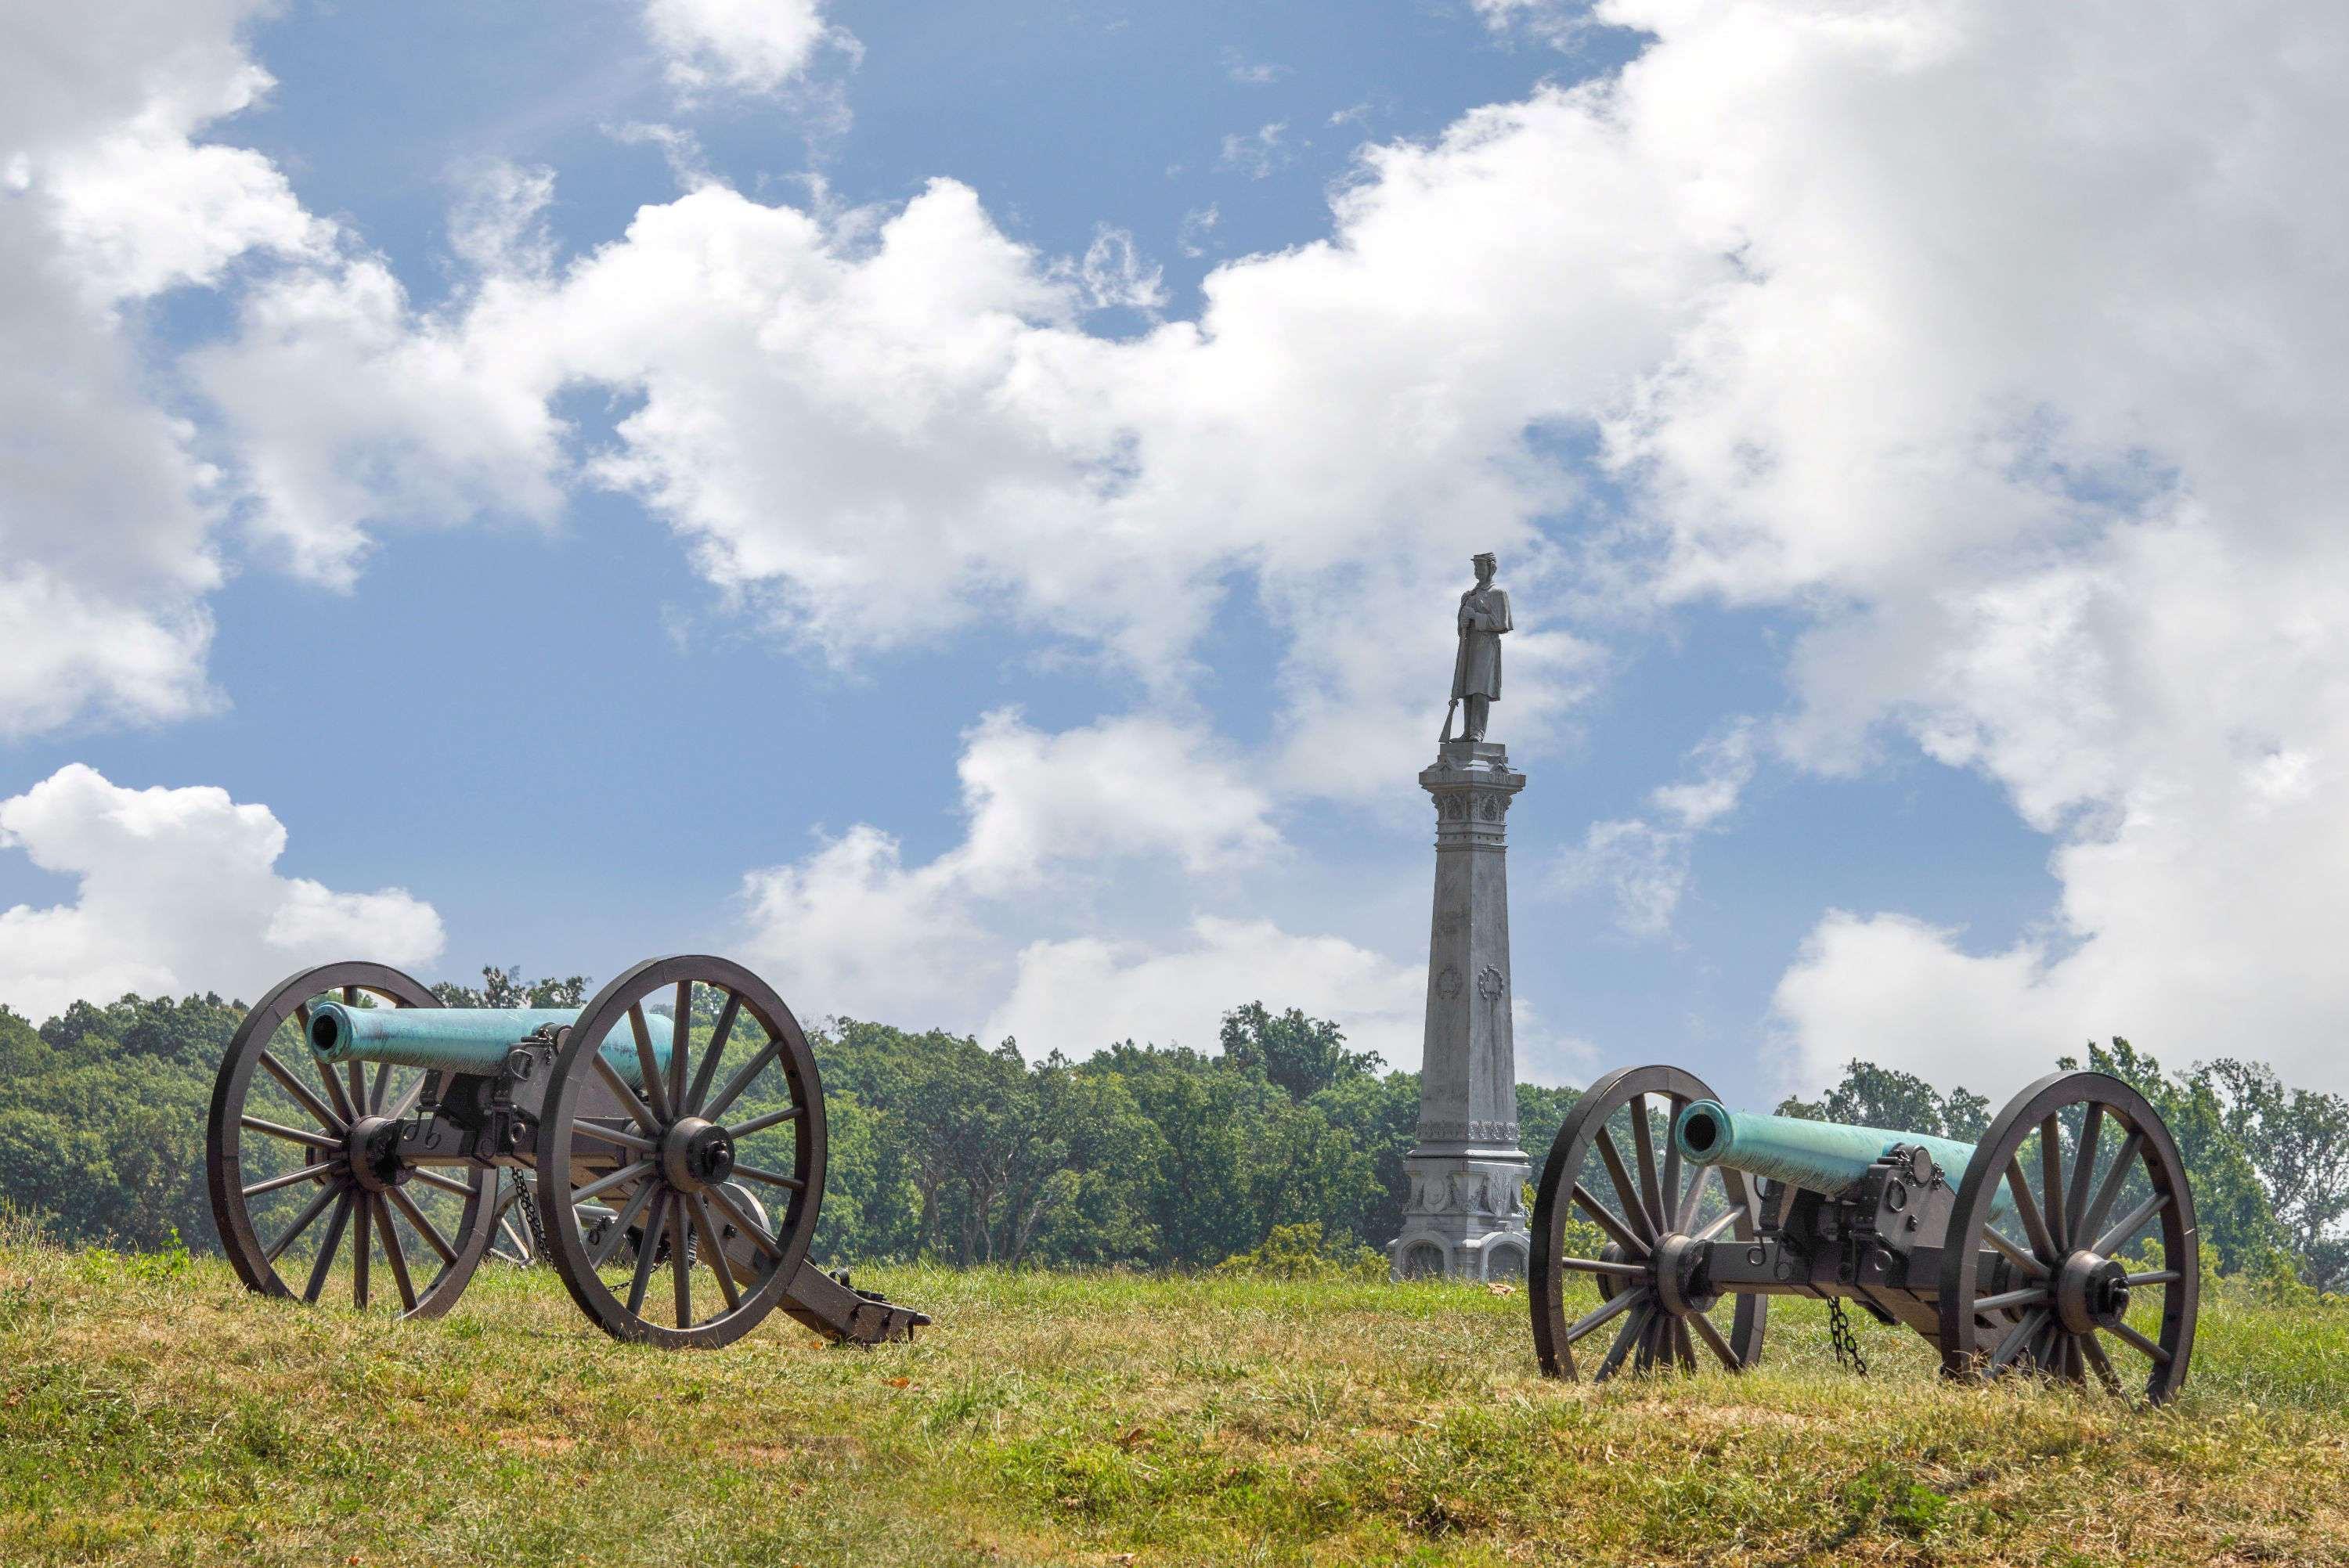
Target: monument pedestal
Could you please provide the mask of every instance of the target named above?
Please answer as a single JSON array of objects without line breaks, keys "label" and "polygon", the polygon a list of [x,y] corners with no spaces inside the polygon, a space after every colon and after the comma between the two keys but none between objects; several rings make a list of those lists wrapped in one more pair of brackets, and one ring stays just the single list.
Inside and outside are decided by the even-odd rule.
[{"label": "monument pedestal", "polygon": [[1389,1245],[1392,1277],[1435,1275],[1484,1280],[1523,1275],[1529,1249],[1522,1191],[1530,1165],[1520,1147],[1516,1101],[1506,853],[1506,812],[1526,777],[1509,769],[1504,746],[1487,742],[1443,742],[1437,762],[1418,776],[1436,805],[1438,835],[1417,1143],[1404,1161],[1412,1182],[1401,1234]]}]

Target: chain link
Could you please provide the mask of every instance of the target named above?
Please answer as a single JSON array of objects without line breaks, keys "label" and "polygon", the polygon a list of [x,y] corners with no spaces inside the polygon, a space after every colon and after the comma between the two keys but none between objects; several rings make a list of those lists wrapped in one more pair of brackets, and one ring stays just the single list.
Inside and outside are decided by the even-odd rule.
[{"label": "chain link", "polygon": [[546,1234],[541,1216],[533,1199],[527,1178],[519,1178],[516,1191],[516,1206],[522,1210],[532,1245],[532,1262],[543,1261],[548,1257]]},{"label": "chain link", "polygon": [[1831,1339],[1839,1367],[1853,1371],[1862,1377],[1868,1376],[1868,1367],[1839,1296],[1828,1296],[1827,1301]]}]

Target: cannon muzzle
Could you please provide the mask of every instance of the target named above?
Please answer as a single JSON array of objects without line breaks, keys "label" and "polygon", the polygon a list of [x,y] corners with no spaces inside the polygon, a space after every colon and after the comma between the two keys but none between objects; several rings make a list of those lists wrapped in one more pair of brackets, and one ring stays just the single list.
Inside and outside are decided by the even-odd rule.
[{"label": "cannon muzzle", "polygon": [[1962,1181],[1976,1147],[1940,1137],[1778,1116],[1733,1112],[1713,1099],[1688,1103],[1677,1119],[1671,1133],[1682,1157],[1698,1165],[1721,1165],[1830,1196],[1839,1195],[1857,1184],[1869,1167],[1898,1146],[1924,1149],[1952,1188]]},{"label": "cannon muzzle", "polygon": [[[327,1065],[352,1060],[389,1063],[438,1070],[486,1075],[497,1074],[516,1045],[545,1026],[575,1026],[580,1009],[507,1009],[415,1007],[359,1007],[327,1002],[312,1010],[307,1042],[316,1060]],[[642,1070],[632,1028],[623,1026],[611,1029],[601,1045],[602,1055],[633,1088],[642,1089]],[[644,1016],[656,1061],[665,1068],[671,1047],[670,1019],[648,1011]]]}]

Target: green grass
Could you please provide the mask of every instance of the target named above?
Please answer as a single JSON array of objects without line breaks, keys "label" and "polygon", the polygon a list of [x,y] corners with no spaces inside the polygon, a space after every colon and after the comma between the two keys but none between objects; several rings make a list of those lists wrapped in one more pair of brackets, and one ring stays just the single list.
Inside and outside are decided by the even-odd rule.
[{"label": "green grass", "polygon": [[2349,1307],[2208,1295],[2188,1395],[2162,1412],[2047,1387],[1945,1386],[1926,1345],[1903,1330],[1859,1326],[1875,1370],[1863,1381],[1836,1369],[1816,1304],[1780,1304],[1758,1373],[1563,1387],[1535,1376],[1523,1299],[1461,1286],[889,1269],[864,1277],[937,1318],[919,1344],[865,1352],[822,1347],[780,1315],[731,1350],[683,1356],[612,1344],[585,1326],[551,1274],[487,1267],[450,1317],[413,1326],[251,1298],[218,1263],[164,1264],[0,1242],[0,1562],[10,1563],[2020,1563],[2349,1562]]}]

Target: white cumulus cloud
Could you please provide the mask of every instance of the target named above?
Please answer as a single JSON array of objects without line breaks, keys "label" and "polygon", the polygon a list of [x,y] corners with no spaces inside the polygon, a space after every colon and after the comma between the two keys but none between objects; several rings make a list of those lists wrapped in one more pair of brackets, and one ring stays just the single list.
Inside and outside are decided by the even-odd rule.
[{"label": "white cumulus cloud", "polygon": [[820,0],[646,0],[643,20],[652,38],[667,57],[667,77],[674,85],[688,90],[717,87],[754,94],[771,93],[805,69],[829,35]]},{"label": "white cumulus cloud", "polygon": [[988,716],[967,734],[960,769],[966,832],[957,844],[926,862],[907,864],[899,840],[869,824],[857,825],[796,863],[753,872],[744,882],[747,952],[806,1010],[1018,1037],[1032,1054],[1057,1047],[1078,1055],[1125,1036],[1208,1046],[1223,1010],[1256,996],[1334,1018],[1392,1058],[1416,1059],[1420,979],[1413,969],[1339,936],[1286,932],[1266,920],[1208,913],[1183,914],[1135,937],[1092,934],[1094,895],[1106,872],[1166,866],[1194,897],[1206,897],[1219,879],[1274,862],[1285,851],[1267,794],[1204,732],[1152,717],[1126,716],[1057,734],[1039,731],[1008,710]]},{"label": "white cumulus cloud", "polygon": [[1293,934],[1260,919],[1200,916],[1180,936],[1161,943],[1123,942],[1087,936],[1036,943],[1019,953],[1017,983],[985,1026],[985,1038],[1016,1037],[1032,1054],[1054,1047],[1077,1057],[1123,1039],[1212,1050],[1222,1014],[1251,999],[1279,1008],[1293,1006],[1340,1024],[1352,1047],[1377,1050],[1386,1061],[1415,1064],[1421,1053],[1425,978],[1423,969],[1399,963],[1338,936]]},{"label": "white cumulus cloud", "polygon": [[145,370],[139,303],[173,287],[215,284],[232,261],[251,252],[311,257],[331,242],[332,228],[305,212],[279,172],[257,153],[193,141],[207,126],[250,107],[271,83],[243,49],[237,32],[259,5],[197,0],[83,9],[32,6],[11,19],[0,75],[0,738],[53,728],[88,715],[150,722],[202,711],[217,700],[203,669],[212,628],[204,600],[222,577],[212,542],[223,498],[215,470],[195,455],[196,427],[160,405]]},{"label": "white cumulus cloud", "polygon": [[18,905],[0,913],[0,1000],[36,1021],[79,999],[109,1000],[130,990],[150,995],[214,990],[251,996],[284,975],[306,965],[361,956],[403,967],[429,962],[443,947],[442,925],[432,906],[397,888],[349,894],[275,870],[288,841],[285,829],[264,804],[234,802],[224,789],[208,787],[127,789],[77,763],[0,803],[0,851],[22,851],[36,867],[77,880],[74,902],[47,907]]}]

